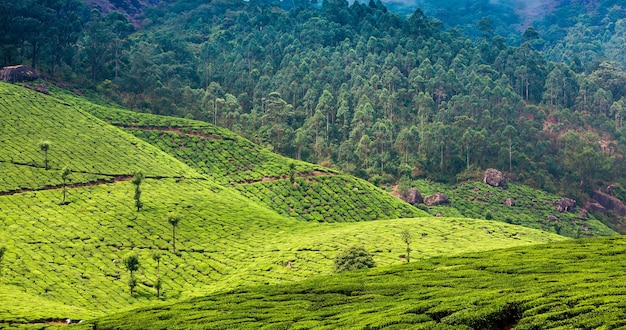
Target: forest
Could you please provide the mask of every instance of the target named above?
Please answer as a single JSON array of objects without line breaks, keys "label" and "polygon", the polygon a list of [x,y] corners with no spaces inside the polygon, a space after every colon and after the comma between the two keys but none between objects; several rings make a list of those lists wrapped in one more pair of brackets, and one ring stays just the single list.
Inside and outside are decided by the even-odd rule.
[{"label": "forest", "polygon": [[609,184],[626,185],[624,159],[626,136],[623,119],[626,110],[625,53],[619,47],[626,36],[626,10],[613,1],[603,1],[593,14],[577,11],[576,3],[563,7],[512,37],[499,35],[502,25],[477,11],[458,24],[475,22],[470,33],[428,16],[419,7],[407,18],[391,11],[380,0],[363,3],[340,0],[273,2],[262,0],[165,1],[155,8],[146,8],[138,25],[119,12],[99,13],[78,0],[0,1],[0,65],[29,64],[62,86],[142,112],[198,119],[227,128],[280,154],[329,167],[364,178],[377,185],[391,185],[402,179],[426,178],[447,183],[477,178],[485,168],[498,168],[514,181],[584,200],[593,189]]}]

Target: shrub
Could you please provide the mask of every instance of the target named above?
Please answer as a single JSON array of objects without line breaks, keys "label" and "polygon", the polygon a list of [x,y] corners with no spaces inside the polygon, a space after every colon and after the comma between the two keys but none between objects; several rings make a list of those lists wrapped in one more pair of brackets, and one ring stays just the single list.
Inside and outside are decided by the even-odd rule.
[{"label": "shrub", "polygon": [[364,247],[360,246],[351,246],[338,253],[334,261],[334,271],[337,273],[354,270],[367,268],[371,268],[375,267],[375,263],[372,256]]}]

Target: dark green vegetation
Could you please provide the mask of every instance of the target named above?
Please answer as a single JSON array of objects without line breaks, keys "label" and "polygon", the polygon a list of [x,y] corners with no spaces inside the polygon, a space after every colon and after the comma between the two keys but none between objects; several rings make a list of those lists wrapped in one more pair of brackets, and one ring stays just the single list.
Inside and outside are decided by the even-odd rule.
[{"label": "dark green vegetation", "polygon": [[349,246],[343,250],[338,252],[334,260],[334,271],[337,273],[362,269],[371,268],[375,268],[375,263],[372,256],[364,247],[360,246]]},{"label": "dark green vegetation", "polygon": [[[318,9],[306,1],[291,2],[289,12],[264,1],[205,1],[193,0],[163,1],[160,7],[146,11],[144,24],[136,31],[120,14],[87,14],[77,1],[31,1],[30,5],[6,3],[6,12],[25,13],[11,16],[11,23],[5,26],[1,63],[28,62],[53,76],[78,83],[81,87],[140,111],[195,118],[226,127],[281,154],[334,168],[379,183],[392,183],[404,175],[452,182],[470,168],[500,168],[512,173],[525,184],[585,201],[592,189],[617,181],[624,184],[624,163],[618,160],[625,153],[623,119],[625,74],[620,50],[611,45],[622,45],[623,9],[615,0],[599,1],[585,8],[577,2],[556,5],[534,30],[518,32],[519,46],[497,37],[498,30],[484,21],[479,30],[482,36],[473,40],[418,11],[405,19],[391,12],[379,1],[349,4],[343,1],[323,1]],[[60,29],[39,30],[56,13],[73,13],[51,24],[63,26],[65,39],[54,38]],[[479,0],[477,8],[455,3],[454,11],[469,10],[468,22],[485,13]],[[20,40],[13,31],[30,20],[39,23]],[[172,132],[142,132],[146,138],[166,137]],[[542,38],[555,38],[552,48],[542,50]],[[199,154],[192,159],[199,166],[212,166]],[[502,15],[501,20],[509,24],[515,21]],[[172,136],[172,143],[180,143],[181,136]],[[25,8],[42,8],[31,14]],[[517,5],[503,9],[520,11]]]},{"label": "dark green vegetation", "polygon": [[[432,215],[440,214],[444,216],[463,216],[471,218],[491,219],[557,233],[564,236],[573,237],[583,237],[609,235],[616,233],[593,216],[582,217],[579,213],[582,206],[578,205],[572,212],[557,213],[557,202],[561,197],[514,183],[509,183],[507,189],[496,188],[483,183],[471,182],[466,182],[451,186],[421,180],[417,180],[412,184],[425,195],[430,195],[440,192],[444,193],[450,198],[450,205],[442,206],[432,206],[428,208]],[[507,198],[512,198],[514,205],[510,206],[504,205]],[[550,216],[557,217],[551,221]]]},{"label": "dark green vegetation", "polygon": [[[302,162],[296,162],[295,187],[289,182],[290,160],[255,147],[252,143],[227,131],[199,122],[109,109],[110,115],[134,127],[143,119],[151,127],[178,127],[181,131],[199,129],[212,133],[212,139],[230,144],[222,150],[244,148],[251,158],[250,168],[273,168],[273,181],[248,184],[217,180],[188,166],[179,159],[119,128],[108,124],[89,113],[107,112],[107,107],[92,104],[84,99],[64,93],[47,96],[21,87],[1,83],[0,88],[0,118],[7,129],[1,131],[0,165],[7,171],[0,182],[0,246],[5,247],[0,280],[0,327],[24,327],[49,321],[88,319],[122,310],[169,302],[242,286],[274,284],[301,280],[322,274],[332,274],[336,252],[350,245],[365,246],[378,266],[401,264],[405,246],[398,236],[402,230],[409,229],[421,244],[414,247],[413,259],[562,240],[561,236],[493,221],[429,217],[344,223],[327,223],[333,221],[355,221],[427,214],[393,198],[367,182]],[[281,215],[237,191],[242,187],[280,183],[292,188],[308,187],[308,194],[321,202],[313,208],[327,221],[301,221],[308,216],[304,207]],[[139,213],[134,198],[136,186],[131,182],[136,171],[146,174],[140,185],[142,207]],[[45,166],[39,144],[44,139],[50,140],[48,171]],[[123,261],[129,253],[137,256],[141,268],[126,267]],[[62,168],[73,168],[65,183]],[[175,227],[168,219],[173,216],[181,217]],[[64,186],[67,200],[61,203]],[[264,156],[253,155],[256,149]]]},{"label": "dark green vegetation", "polygon": [[460,255],[452,257],[437,257],[410,263],[404,266],[384,267],[330,277],[321,277],[295,284],[264,287],[244,288],[156,308],[148,308],[107,317],[87,324],[85,329],[97,323],[97,329],[201,329],[230,328],[253,329],[265,326],[298,328],[417,329],[501,329],[514,327],[518,329],[591,328],[618,328],[626,325],[626,288],[623,282],[625,272],[623,257],[626,252],[626,240],[622,238],[604,238],[579,240],[528,247]]}]

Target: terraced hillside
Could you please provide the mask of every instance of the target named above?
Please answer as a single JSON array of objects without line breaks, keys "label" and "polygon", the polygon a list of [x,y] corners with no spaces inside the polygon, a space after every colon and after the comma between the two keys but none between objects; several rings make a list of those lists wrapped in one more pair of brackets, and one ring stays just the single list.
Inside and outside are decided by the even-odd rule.
[{"label": "terraced hillside", "polygon": [[403,218],[425,216],[426,213],[394,198],[366,181],[350,176],[342,175],[333,170],[305,162],[293,160],[271,152],[229,131],[204,122],[132,112],[125,110],[115,110],[90,104],[83,107],[91,113],[112,124],[123,128],[136,136],[168,153],[219,183],[233,186],[245,196],[261,203],[281,214],[307,221],[328,222],[337,222]]},{"label": "terraced hillside", "polygon": [[[584,216],[579,213],[581,205],[570,212],[557,212],[557,203],[562,196],[550,194],[540,190],[509,182],[507,189],[498,188],[479,182],[469,182],[461,183],[451,187],[446,185],[422,180],[414,181],[414,186],[425,195],[429,195],[439,192],[445,193],[449,197],[450,205],[428,207],[432,215],[439,213],[444,216],[460,216],[475,218],[491,219],[557,233],[564,236],[577,238],[595,236],[616,235],[617,233],[590,214]],[[513,205],[509,206],[504,204],[508,198]]]},{"label": "terraced hillside", "polygon": [[[464,219],[418,218],[352,223],[334,223],[304,222],[293,216],[284,216],[241,193],[239,186],[287,182],[283,172],[272,181],[223,185],[158,148],[90,115],[95,107],[106,113],[107,108],[91,105],[91,111],[85,111],[88,101],[64,94],[48,96],[15,86],[0,83],[2,129],[0,139],[4,143],[0,153],[5,174],[0,182],[0,247],[8,248],[0,264],[0,310],[0,327],[29,327],[67,319],[88,319],[128,309],[159,304],[244,286],[286,283],[331,273],[333,257],[340,248],[355,244],[362,245],[374,253],[378,266],[401,264],[405,247],[398,233],[409,229],[424,245],[414,248],[417,258],[563,240],[560,236],[501,223]],[[309,186],[308,191],[320,190],[318,206],[327,211],[327,205],[347,191],[327,192],[334,180],[348,180],[355,197],[339,200],[350,209],[352,219],[365,220],[396,215],[380,211],[396,208],[379,190],[329,171],[319,176],[309,176],[308,171],[324,171],[313,165],[296,162],[299,175],[293,189]],[[130,253],[136,253],[140,262],[134,294],[129,292],[129,277],[122,260]],[[133,199],[135,188],[129,177],[137,169],[148,175],[141,185],[143,207],[137,212]],[[66,164],[73,169],[67,191],[67,203],[61,203],[60,168]],[[203,126],[204,135],[219,133],[223,140],[250,142],[211,126]],[[50,169],[46,170],[39,144],[44,139],[50,141],[48,153]],[[365,208],[351,206],[358,201],[380,213],[371,213]],[[266,157],[290,161],[259,149]],[[413,212],[400,215],[422,215],[415,208],[405,207]],[[180,219],[175,228],[168,221],[174,217]],[[155,287],[159,281],[162,285],[159,298]],[[127,112],[111,110],[114,117]],[[150,120],[165,119],[144,115]],[[152,257],[160,254],[159,263]],[[252,196],[262,192],[245,192]]]},{"label": "terraced hillside", "polygon": [[[65,165],[71,169],[70,183],[84,183],[130,176],[138,169],[142,169],[147,177],[199,177],[199,175],[173,157],[129,134],[119,130],[60,100],[16,86],[1,83],[0,88],[0,123],[1,127],[0,142],[0,169],[4,175],[0,180],[0,194],[23,189],[39,189],[63,184],[60,171]],[[44,152],[39,145],[46,140],[48,144],[48,150]]]},{"label": "terraced hillside", "polygon": [[83,328],[114,329],[198,329],[235,327],[239,329],[286,328],[429,329],[610,329],[626,327],[626,287],[622,280],[626,273],[623,263],[623,256],[626,252],[626,239],[620,237],[574,240],[560,243],[427,259],[399,267],[387,267],[329,277],[322,277],[290,285],[244,288],[194,299],[171,305],[141,309],[88,322]]}]

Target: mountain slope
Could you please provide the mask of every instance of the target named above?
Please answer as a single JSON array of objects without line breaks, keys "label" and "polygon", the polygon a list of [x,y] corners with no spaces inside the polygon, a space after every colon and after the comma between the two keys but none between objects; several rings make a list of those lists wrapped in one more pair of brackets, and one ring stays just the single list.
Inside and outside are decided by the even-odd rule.
[{"label": "mountain slope", "polygon": [[[234,187],[220,185],[171,156],[120,129],[100,121],[87,112],[89,101],[64,94],[40,95],[22,87],[0,84],[5,107],[0,108],[3,121],[26,128],[28,132],[17,129],[0,131],[0,138],[9,148],[2,150],[12,180],[2,182],[0,200],[0,246],[8,248],[1,265],[0,295],[12,295],[11,304],[0,307],[0,326],[17,327],[69,319],[87,319],[118,311],[168,302],[242,286],[275,284],[296,281],[332,272],[332,259],[339,249],[352,244],[362,245],[373,252],[378,265],[401,264],[405,247],[398,234],[407,228],[427,246],[415,250],[422,257],[556,241],[564,237],[511,225],[479,220],[431,218],[388,220],[353,223],[307,223],[292,217],[282,216],[262,204],[245,197]],[[141,185],[143,208],[138,213],[133,198],[135,187],[125,179],[95,180],[98,175],[128,174],[140,169],[149,175]],[[73,185],[67,188],[67,203],[60,203],[64,191],[58,184],[58,165],[63,162],[86,173],[71,173]],[[129,294],[129,275],[121,261],[130,253],[137,253],[141,267],[135,274],[137,285],[133,294]],[[394,206],[380,190],[370,189],[362,201],[368,204]],[[37,145],[43,137],[51,140],[49,155],[53,169],[45,170]],[[371,219],[365,210],[354,208],[350,212],[364,220]],[[174,216],[181,218],[175,230],[167,220]],[[162,283],[160,298],[156,298],[157,275]],[[222,138],[242,139],[224,130]],[[348,179],[329,170],[329,178]],[[321,180],[318,185],[324,191],[332,188]],[[221,130],[208,125],[202,128],[216,132]],[[161,255],[159,263],[152,257],[156,251]],[[91,169],[104,172],[90,177]],[[298,163],[300,168],[314,165]],[[44,108],[55,112],[45,113]],[[153,116],[151,120],[163,120]]]}]

